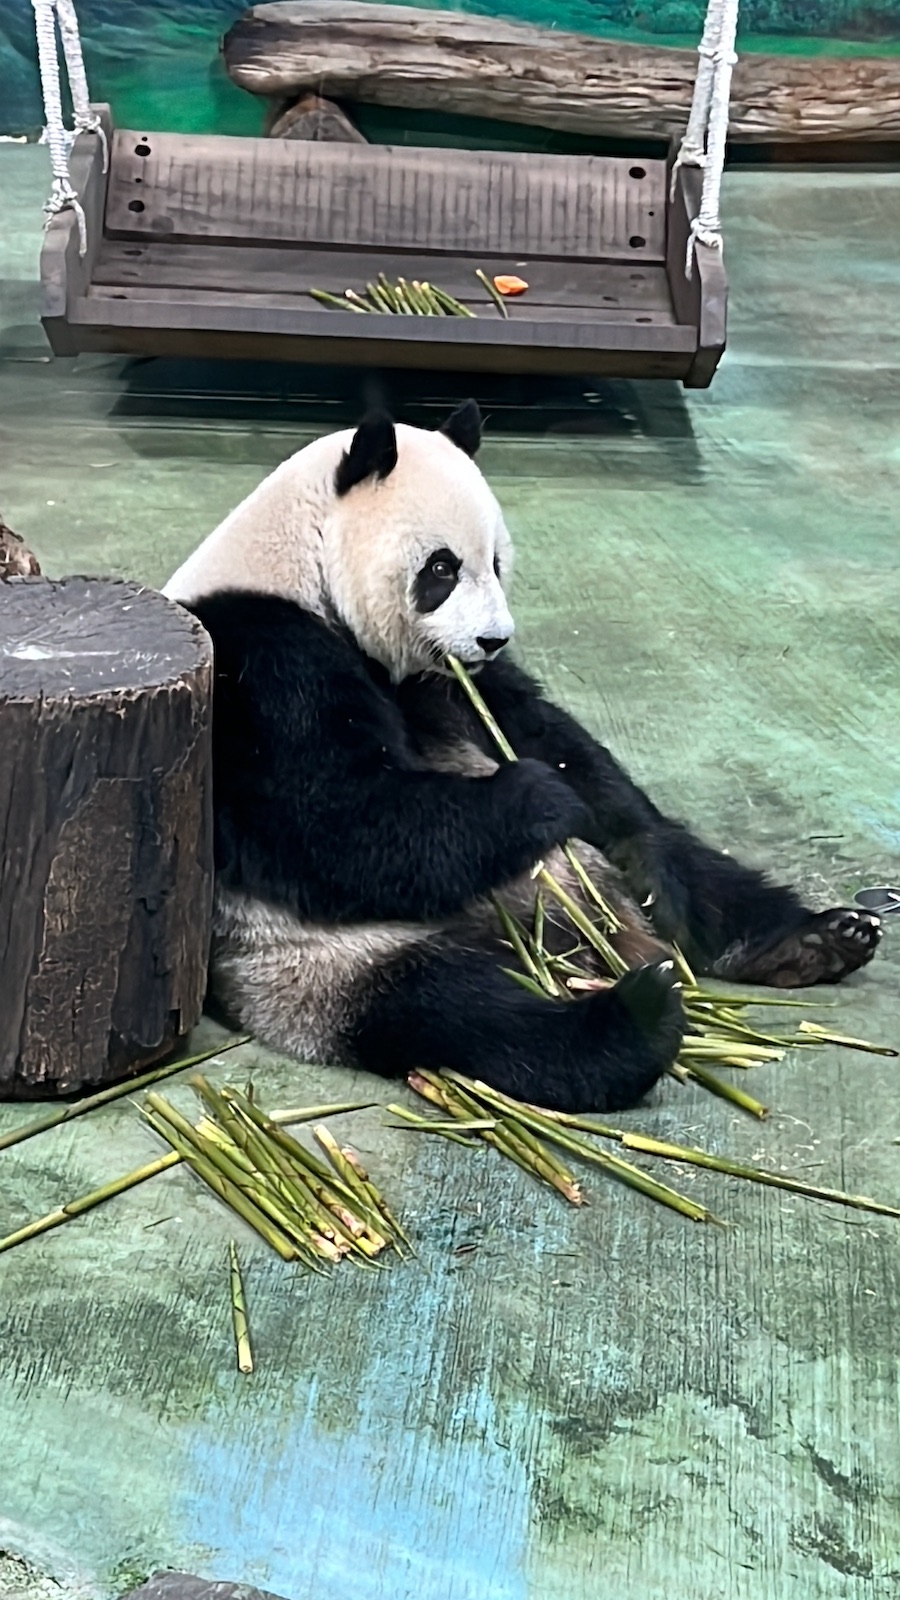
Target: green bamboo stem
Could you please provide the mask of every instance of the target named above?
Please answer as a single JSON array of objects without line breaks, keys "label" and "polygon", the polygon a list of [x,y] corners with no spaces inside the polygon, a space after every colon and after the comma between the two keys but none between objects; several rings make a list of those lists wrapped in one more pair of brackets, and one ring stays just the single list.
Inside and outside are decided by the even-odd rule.
[{"label": "green bamboo stem", "polygon": [[509,314],[504,298],[482,269],[476,269],[475,275],[486,289],[490,297],[494,302],[503,318],[508,320]]},{"label": "green bamboo stem", "polygon": [[694,1165],[752,1182],[781,1189],[804,1197],[822,1200],[891,1217],[900,1217],[900,1208],[887,1205],[869,1198],[822,1186],[738,1162],[700,1150],[671,1143],[627,1131],[622,1136],[622,1143],[629,1148],[669,1160]]},{"label": "green bamboo stem", "polygon": [[557,990],[544,963],[535,958],[527,947],[523,931],[497,897],[493,897],[494,906],[508,940],[527,973],[545,996],[549,994],[556,999]]},{"label": "green bamboo stem", "polygon": [[398,301],[395,288],[387,277],[385,273],[381,272],[378,276],[378,286],[390,305],[393,313],[400,314],[401,308]]},{"label": "green bamboo stem", "polygon": [[232,1316],[236,1347],[238,1370],[245,1375],[253,1372],[254,1366],[246,1309],[245,1295],[235,1242],[231,1240],[229,1245],[230,1277]]},{"label": "green bamboo stem", "polygon": [[601,893],[590,877],[571,843],[565,846],[565,854],[584,892],[597,906],[608,925],[611,932],[621,931],[624,925],[613,908]]},{"label": "green bamboo stem", "polygon": [[251,1035],[237,1038],[215,1048],[152,1070],[105,1089],[65,1106],[57,1106],[33,1120],[0,1136],[0,1151],[6,1149],[48,1130],[86,1114],[95,1109],[210,1059],[249,1042]]},{"label": "green bamboo stem", "polygon": [[366,285],[366,292],[371,302],[379,312],[393,314],[393,306],[382,288],[379,284],[369,281]]},{"label": "green bamboo stem", "polygon": [[814,1043],[828,1043],[886,1057],[895,1058],[900,1054],[897,1049],[877,1046],[861,1039],[828,1030],[812,1022],[801,1021],[798,1028],[801,1033],[811,1036]]},{"label": "green bamboo stem", "polygon": [[349,1252],[365,1259],[368,1264],[385,1248],[386,1241],[354,1197],[338,1191],[326,1169],[324,1180],[300,1163],[278,1145],[272,1133],[264,1132],[246,1116],[244,1108],[239,1108],[239,1116],[245,1120],[245,1131],[253,1146],[266,1152],[280,1174],[285,1187],[314,1218],[320,1233],[335,1240],[341,1253]]},{"label": "green bamboo stem", "polygon": [[0,1253],[56,1227],[84,1213],[110,1199],[176,1165],[181,1158],[172,1152],[124,1175],[117,1179],[65,1204],[54,1211],[21,1227],[0,1240]]},{"label": "green bamboo stem", "polygon": [[540,983],[526,974],[513,969],[503,967],[501,971],[515,981],[529,992],[541,1000],[545,1000],[549,997],[546,988]]},{"label": "green bamboo stem", "polygon": [[471,1148],[479,1148],[480,1140],[466,1137],[448,1123],[443,1123],[438,1119],[420,1116],[399,1104],[391,1103],[386,1107],[387,1111],[401,1119],[417,1131],[426,1131],[436,1133],[452,1142]]},{"label": "green bamboo stem", "polygon": [[449,313],[458,316],[462,316],[470,319],[477,320],[477,314],[461,301],[433,285],[432,290],[436,297]]},{"label": "green bamboo stem", "polygon": [[357,313],[365,312],[367,308],[350,303],[346,299],[319,289],[312,288],[308,291],[310,296],[318,302],[329,307]]},{"label": "green bamboo stem", "polygon": [[424,315],[411,284],[404,277],[399,277],[397,281],[398,291],[402,296],[410,312],[415,315]]},{"label": "green bamboo stem", "polygon": [[346,1187],[354,1193],[357,1203],[365,1209],[366,1215],[375,1219],[369,1225],[373,1235],[383,1247],[387,1242],[388,1226],[379,1209],[373,1205],[365,1186],[354,1166],[347,1158],[327,1128],[319,1124],[313,1130],[314,1136],[326,1153],[334,1169]]},{"label": "green bamboo stem", "polygon": [[369,1109],[379,1103],[374,1101],[354,1101],[350,1102],[327,1103],[315,1106],[282,1109],[266,1112],[267,1121],[277,1126],[298,1125],[311,1121],[321,1121],[333,1116],[346,1114],[360,1110]]},{"label": "green bamboo stem", "polygon": [[695,1058],[685,1063],[688,1074],[697,1080],[710,1092],[747,1112],[760,1120],[764,1120],[769,1114],[769,1108],[753,1097],[726,1081],[719,1078]]}]

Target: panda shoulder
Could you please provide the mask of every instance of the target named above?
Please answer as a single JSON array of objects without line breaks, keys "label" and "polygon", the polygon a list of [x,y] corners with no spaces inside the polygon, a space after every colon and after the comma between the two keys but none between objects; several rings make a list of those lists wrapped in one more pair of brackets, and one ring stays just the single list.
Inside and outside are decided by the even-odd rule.
[{"label": "panda shoulder", "polygon": [[239,693],[242,699],[252,698],[261,711],[269,701],[284,700],[287,690],[294,704],[370,698],[375,690],[355,642],[329,627],[319,616],[292,599],[253,591],[223,590],[191,602],[187,607],[209,634],[213,644],[217,695]]}]

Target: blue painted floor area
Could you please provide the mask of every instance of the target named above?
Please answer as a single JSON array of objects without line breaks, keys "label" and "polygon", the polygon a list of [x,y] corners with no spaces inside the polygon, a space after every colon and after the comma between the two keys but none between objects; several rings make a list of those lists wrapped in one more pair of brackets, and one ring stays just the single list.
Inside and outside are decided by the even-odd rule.
[{"label": "blue painted floor area", "polygon": [[[702,1229],[588,1173],[589,1206],[577,1213],[496,1158],[386,1130],[376,1109],[339,1121],[417,1241],[418,1259],[369,1274],[346,1265],[324,1280],[298,1278],[178,1170],[0,1259],[1,1600],[111,1600],[157,1566],[255,1582],[291,1600],[786,1600],[890,1600],[900,1587],[899,1223],[791,1198],[695,1171],[654,1169],[736,1225]],[[728,176],[728,266],[733,288],[730,350],[709,394],[649,385],[480,384],[490,429],[483,463],[506,508],[520,554],[514,597],[523,650],[554,692],[605,737],[664,807],[833,904],[864,884],[899,880],[900,610],[900,178],[897,174],[769,171]],[[0,146],[0,513],[35,546],[47,572],[120,571],[155,584],[267,470],[317,432],[353,418],[371,391],[365,376],[91,360],[50,363],[35,318],[35,274],[46,152]],[[762,1125],[696,1089],[667,1084],[626,1124],[895,1202],[900,1196],[900,1100],[894,1061],[831,1049],[753,1070],[748,1087],[774,1109]],[[156,1145],[127,1101],[0,1155],[0,1233],[148,1159]],[[809,997],[809,1016],[898,1046],[898,932],[890,928],[874,968],[836,993]],[[369,1079],[291,1064],[248,1046],[207,1069],[218,1082],[253,1080],[270,1107],[384,1092]],[[227,1241],[235,1235],[243,1263],[258,1371],[236,1373],[228,1304]],[[389,386],[406,418],[437,422],[461,389],[447,380],[395,380]],[[26,1107],[0,1107],[0,1128],[30,1115]]]}]

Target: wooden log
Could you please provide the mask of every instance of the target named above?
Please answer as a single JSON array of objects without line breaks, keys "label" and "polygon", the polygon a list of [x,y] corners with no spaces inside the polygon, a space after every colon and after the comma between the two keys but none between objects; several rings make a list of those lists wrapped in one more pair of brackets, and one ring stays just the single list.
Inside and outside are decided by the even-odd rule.
[{"label": "wooden log", "polygon": [[[606,40],[460,13],[340,0],[283,0],[250,8],[227,33],[223,46],[226,67],[234,83],[260,96],[283,96],[310,88],[339,100],[495,119],[585,135],[672,138],[684,130],[698,61],[695,52]],[[833,140],[886,140],[900,136],[900,57],[813,57],[743,54],[734,73],[730,128],[732,140],[756,142],[811,142]]]},{"label": "wooden log", "polygon": [[0,619],[0,1097],[62,1094],[121,1078],[166,1055],[199,1018],[204,998],[210,927],[213,865],[210,803],[211,646],[196,620],[152,590],[118,580],[18,578],[3,588]]},{"label": "wooden log", "polygon": [[299,100],[281,110],[268,130],[268,137],[275,138],[344,143],[368,143],[366,139],[342,109],[333,102],[314,94],[303,94]]}]

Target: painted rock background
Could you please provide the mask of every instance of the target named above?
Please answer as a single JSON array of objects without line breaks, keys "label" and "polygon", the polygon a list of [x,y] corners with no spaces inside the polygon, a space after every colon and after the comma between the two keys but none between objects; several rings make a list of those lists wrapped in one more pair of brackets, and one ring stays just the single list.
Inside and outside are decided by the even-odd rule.
[{"label": "painted rock background", "polygon": [[[179,131],[256,132],[261,125],[260,106],[228,83],[218,55],[221,35],[244,8],[235,0],[76,0],[93,98],[111,101],[117,122]],[[900,52],[900,0],[742,0],[742,47],[778,51]],[[706,0],[470,0],[463,5],[437,0],[442,9],[464,10],[615,37],[691,46],[699,40]],[[43,122],[31,0],[2,0],[0,7],[0,133],[34,135]]]}]

